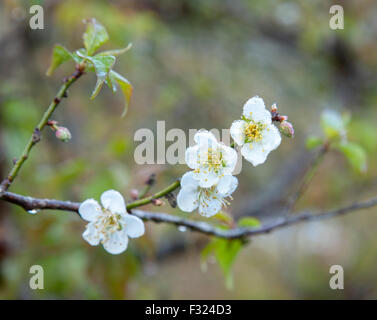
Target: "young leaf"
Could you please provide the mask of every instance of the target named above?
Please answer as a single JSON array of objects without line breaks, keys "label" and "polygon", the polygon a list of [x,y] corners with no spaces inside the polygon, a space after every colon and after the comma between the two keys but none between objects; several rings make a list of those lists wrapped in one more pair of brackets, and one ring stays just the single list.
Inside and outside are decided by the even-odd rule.
[{"label": "young leaf", "polygon": [[311,136],[307,138],[306,143],[306,148],[309,150],[315,149],[316,148],[323,144],[323,139],[319,137],[313,136]]},{"label": "young leaf", "polygon": [[107,41],[108,41],[109,37],[107,32],[105,28],[93,18],[86,22],[88,23],[87,28],[84,34],[83,33],[84,47],[85,45],[87,55],[90,56],[101,46]]},{"label": "young leaf", "polygon": [[84,55],[80,52],[78,50],[77,54],[81,57],[90,62],[93,66],[95,70],[97,77],[97,82],[90,99],[94,99],[97,95],[102,87],[103,84],[107,78],[115,62],[116,58],[113,56],[90,56]]},{"label": "young leaf", "polygon": [[335,139],[341,137],[345,137],[346,133],[346,129],[345,125],[344,120],[340,114],[334,110],[326,110],[322,113],[321,118],[321,125],[325,134],[328,139]]},{"label": "young leaf", "polygon": [[130,82],[125,78],[113,70],[111,70],[109,74],[109,78],[111,83],[114,87],[114,83],[118,83],[125,97],[125,107],[121,117],[123,117],[126,115],[128,107],[133,90],[133,88]]},{"label": "young leaf", "polygon": [[231,268],[234,262],[237,255],[242,247],[242,241],[238,239],[234,240],[219,239],[215,248],[215,255],[218,262],[224,274],[226,287],[229,289],[233,289],[233,278]]},{"label": "young leaf", "polygon": [[207,261],[210,255],[214,252],[216,245],[216,240],[211,240],[202,250],[200,256],[201,268],[203,272],[207,271]]},{"label": "young leaf", "polygon": [[233,285],[233,279],[231,269],[232,266],[238,253],[242,247],[242,241],[238,239],[232,240],[222,239],[216,238],[211,241],[201,252],[201,262],[202,270],[206,270],[207,266],[206,261],[210,255],[214,253],[217,261],[224,275],[225,279],[225,284],[228,289],[232,289]]},{"label": "young leaf", "polygon": [[221,211],[219,211],[213,218],[216,220],[218,220],[225,223],[226,224],[230,224],[234,221],[233,220],[232,216],[225,212]]},{"label": "young leaf", "polygon": [[242,227],[258,227],[262,224],[260,222],[257,218],[251,217],[243,217],[245,218],[241,218],[238,222],[238,225]]},{"label": "young leaf", "polygon": [[359,145],[355,143],[348,142],[339,145],[338,148],[346,157],[349,163],[353,169],[357,172],[361,173],[366,171],[367,165],[366,154],[364,149]]},{"label": "young leaf", "polygon": [[72,54],[72,53],[67,50],[67,49],[60,45],[55,45],[53,51],[53,53],[51,63],[49,68],[46,73],[47,76],[51,76],[55,69],[63,63],[71,59],[75,60]]},{"label": "young leaf", "polygon": [[108,55],[117,56],[122,54],[126,52],[133,47],[131,42],[126,48],[120,49],[109,50],[98,53],[97,55]]}]

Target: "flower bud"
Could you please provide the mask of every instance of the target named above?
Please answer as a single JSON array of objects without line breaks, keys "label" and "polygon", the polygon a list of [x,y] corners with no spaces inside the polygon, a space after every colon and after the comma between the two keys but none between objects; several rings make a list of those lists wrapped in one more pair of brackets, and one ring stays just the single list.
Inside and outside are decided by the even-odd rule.
[{"label": "flower bud", "polygon": [[278,109],[277,110],[277,105],[275,104],[274,103],[271,107],[271,113],[276,113]]},{"label": "flower bud", "polygon": [[158,206],[163,206],[165,204],[164,201],[163,201],[160,199],[152,199],[151,202],[153,205]]},{"label": "flower bud", "polygon": [[139,193],[137,189],[133,189],[130,191],[130,195],[133,200],[137,200],[139,196]]},{"label": "flower bud", "polygon": [[70,140],[72,136],[71,135],[70,131],[67,128],[63,127],[57,127],[57,129],[55,133],[56,137],[60,140],[64,142],[66,142]]},{"label": "flower bud", "polygon": [[279,127],[279,131],[284,135],[290,138],[294,136],[294,129],[291,123],[287,121],[284,121],[280,123]]}]

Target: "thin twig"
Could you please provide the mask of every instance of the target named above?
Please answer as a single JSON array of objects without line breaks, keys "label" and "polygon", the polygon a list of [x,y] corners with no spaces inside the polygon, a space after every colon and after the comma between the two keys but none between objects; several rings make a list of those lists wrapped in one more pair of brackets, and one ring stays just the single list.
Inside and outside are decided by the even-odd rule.
[{"label": "thin twig", "polygon": [[293,211],[294,208],[299,199],[301,198],[308,188],[319,167],[323,160],[325,155],[329,150],[329,143],[325,142],[321,147],[311,164],[308,167],[307,171],[300,184],[296,192],[290,197],[288,201],[286,210],[291,211]]},{"label": "thin twig", "polygon": [[62,98],[65,97],[68,89],[84,72],[84,65],[77,65],[74,73],[70,77],[66,78],[64,82],[61,86],[58,92],[43,115],[40,121],[34,130],[30,138],[21,155],[14,164],[10,172],[6,178],[2,182],[0,186],[0,194],[8,189],[14,180],[17,176],[22,166],[29,156],[30,152],[34,145],[40,141],[41,133],[53,113],[59,104]]},{"label": "thin twig", "polygon": [[[343,215],[347,213],[376,206],[377,204],[377,196],[368,200],[360,202],[356,202],[348,206],[332,210],[315,213],[316,212],[306,211],[293,215],[282,217],[270,223],[267,223],[259,227],[251,228],[238,227],[233,229],[224,230],[216,227],[206,222],[191,220],[164,213],[151,212],[139,210],[131,210],[132,214],[146,221],[153,221],[159,223],[164,223],[173,224],[179,226],[183,226],[193,231],[222,238],[231,239],[240,239],[268,233],[275,230],[305,221],[315,221]],[[62,201],[51,199],[41,199],[24,196],[6,191],[0,197],[0,199],[17,205],[29,211],[34,210],[50,209],[77,212],[80,204],[76,202]]]},{"label": "thin twig", "polygon": [[154,199],[157,199],[165,196],[175,190],[180,186],[180,182],[181,181],[177,180],[167,187],[160,191],[148,197],[132,202],[127,205],[127,209],[130,210],[134,208],[142,206],[153,202]]}]

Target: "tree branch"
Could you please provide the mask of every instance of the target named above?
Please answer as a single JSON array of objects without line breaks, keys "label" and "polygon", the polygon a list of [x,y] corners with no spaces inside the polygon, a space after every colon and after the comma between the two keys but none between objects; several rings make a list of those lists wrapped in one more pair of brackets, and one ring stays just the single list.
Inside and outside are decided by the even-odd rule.
[{"label": "tree branch", "polygon": [[59,104],[62,98],[66,96],[67,91],[70,86],[83,74],[85,66],[83,65],[77,65],[74,73],[70,77],[66,78],[64,82],[60,88],[57,94],[43,115],[42,118],[34,130],[34,131],[23,151],[21,155],[15,163],[13,167],[7,177],[2,182],[0,186],[0,194],[5,191],[9,188],[11,184],[17,176],[22,166],[29,156],[30,152],[34,145],[40,141],[40,136],[42,131],[46,125],[49,119]]},{"label": "tree branch", "polygon": [[[218,228],[206,222],[191,220],[164,213],[151,212],[139,210],[132,210],[130,213],[146,221],[153,221],[159,223],[166,223],[178,226],[183,226],[193,231],[222,238],[231,239],[240,239],[268,233],[275,230],[302,222],[307,221],[315,221],[343,215],[357,210],[366,209],[372,207],[377,206],[377,196],[368,200],[360,202],[356,202],[351,205],[332,210],[315,213],[316,212],[306,211],[277,219],[273,222],[265,224],[259,227],[251,228],[240,227],[232,229],[226,230]],[[0,199],[17,205],[28,211],[35,210],[50,209],[77,212],[81,203],[66,201],[61,201],[53,199],[41,199],[24,196],[6,191],[0,197]]]}]

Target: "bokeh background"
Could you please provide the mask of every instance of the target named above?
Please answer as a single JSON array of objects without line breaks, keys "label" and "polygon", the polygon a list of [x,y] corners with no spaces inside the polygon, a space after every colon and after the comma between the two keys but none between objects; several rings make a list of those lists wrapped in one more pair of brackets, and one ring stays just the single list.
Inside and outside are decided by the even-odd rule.
[{"label": "bokeh background", "polygon": [[[214,0],[200,1],[185,0],[33,1],[2,0],[0,4],[0,177],[4,178],[14,158],[19,155],[37,122],[65,76],[73,72],[73,63],[66,63],[49,78],[45,76],[54,43],[61,43],[72,51],[82,47],[83,18],[95,17],[108,29],[110,40],[103,49],[124,47],[131,41],[133,49],[118,58],[114,69],[132,81],[134,92],[127,117],[121,119],[124,101],[120,92],[115,95],[106,87],[93,102],[88,99],[96,81],[93,73],[82,77],[69,91],[69,97],[63,101],[53,117],[71,130],[73,138],[68,144],[57,141],[52,132],[45,129],[42,142],[36,146],[11,190],[26,195],[81,201],[89,197],[98,198],[103,191],[112,188],[121,191],[129,201],[131,188],[141,189],[151,172],[157,174],[156,191],[187,171],[186,165],[136,165],[133,156],[135,131],[140,128],[156,129],[156,120],[165,120],[167,129],[228,128],[233,120],[239,118],[244,102],[253,95],[262,96],[267,104],[277,103],[281,112],[288,115],[296,130],[295,139],[284,139],[282,145],[270,155],[266,163],[255,168],[245,162],[239,180],[240,184],[229,212],[235,217],[251,214],[264,222],[278,215],[280,205],[295,188],[315,153],[304,148],[308,136],[320,133],[319,119],[322,109],[331,108],[352,113],[349,139],[362,145],[367,152],[368,170],[363,175],[353,172],[342,155],[332,152],[327,155],[307,192],[297,205],[296,210],[331,208],[376,195],[377,189],[377,127],[377,3],[373,0],[341,1],[345,14],[345,30],[330,30],[329,23],[331,1]],[[234,264],[234,288],[227,290],[220,267],[211,258],[206,272],[200,267],[200,251],[209,241],[208,237],[160,224],[146,223],[146,236],[130,242],[128,250],[122,255],[112,256],[99,247],[91,247],[80,237],[85,225],[77,215],[67,212],[45,211],[32,215],[12,205],[0,201],[0,299],[47,299],[292,299],[366,299],[377,298],[377,208],[330,220],[292,227],[254,238],[241,251]],[[29,267],[35,264],[43,265],[45,272],[45,290],[29,289]],[[29,25],[29,9],[32,4],[43,5],[45,30],[30,30]],[[330,265],[343,265],[345,276],[345,290],[329,289]],[[151,206],[146,208],[185,216],[167,205],[160,208]],[[185,215],[199,220],[198,213]]]}]

